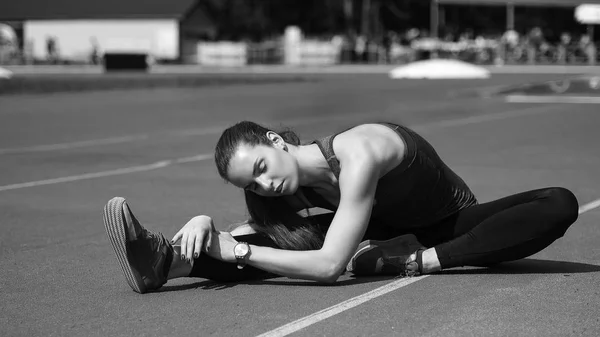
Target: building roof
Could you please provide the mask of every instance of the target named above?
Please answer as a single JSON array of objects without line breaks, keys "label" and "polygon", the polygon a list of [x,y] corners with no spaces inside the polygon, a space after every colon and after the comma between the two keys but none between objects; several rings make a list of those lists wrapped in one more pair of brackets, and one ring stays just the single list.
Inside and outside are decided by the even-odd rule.
[{"label": "building roof", "polygon": [[85,0],[1,0],[0,5],[0,21],[50,20],[79,19],[120,19],[124,18],[135,19],[162,18],[182,18],[195,4],[197,0],[103,0],[99,1]]},{"label": "building roof", "polygon": [[558,6],[565,7],[575,7],[582,4],[600,4],[600,0],[434,0],[441,4],[453,4],[476,5],[503,5],[512,4],[516,6],[531,6],[554,7]]}]

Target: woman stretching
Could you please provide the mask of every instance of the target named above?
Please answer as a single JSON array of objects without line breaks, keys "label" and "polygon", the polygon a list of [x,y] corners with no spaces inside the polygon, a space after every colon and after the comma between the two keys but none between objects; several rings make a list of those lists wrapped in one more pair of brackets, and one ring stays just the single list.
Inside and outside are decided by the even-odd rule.
[{"label": "woman stretching", "polygon": [[[540,251],[562,236],[578,216],[578,201],[569,190],[557,187],[528,191],[479,205],[466,183],[446,165],[427,141],[409,128],[391,123],[363,124],[305,145],[290,131],[278,133],[251,122],[241,122],[224,131],[216,146],[215,159],[219,173],[227,181],[244,190],[246,202],[251,219],[231,232],[216,231],[210,217],[204,215],[193,218],[169,242],[160,234],[148,231],[138,222],[123,198],[113,198],[105,207],[104,219],[107,232],[129,284],[137,292],[142,293],[159,288],[171,277],[199,277],[222,281],[236,281],[277,275],[333,283],[346,270],[358,275],[419,275],[461,266],[486,266],[527,257]],[[299,212],[316,207],[331,210],[330,214],[307,216]],[[173,245],[181,239],[180,247]]]}]

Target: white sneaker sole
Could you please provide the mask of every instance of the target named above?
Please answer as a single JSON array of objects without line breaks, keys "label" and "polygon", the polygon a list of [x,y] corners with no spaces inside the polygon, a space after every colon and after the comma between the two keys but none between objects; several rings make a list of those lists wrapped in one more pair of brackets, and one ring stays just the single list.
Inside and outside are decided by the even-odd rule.
[{"label": "white sneaker sole", "polygon": [[127,226],[123,217],[128,215],[128,207],[123,197],[115,197],[108,202],[104,208],[104,223],[107,234],[129,286],[136,292],[141,294],[146,292],[146,286],[140,276],[132,267],[128,260],[127,247],[127,239],[126,230]]}]

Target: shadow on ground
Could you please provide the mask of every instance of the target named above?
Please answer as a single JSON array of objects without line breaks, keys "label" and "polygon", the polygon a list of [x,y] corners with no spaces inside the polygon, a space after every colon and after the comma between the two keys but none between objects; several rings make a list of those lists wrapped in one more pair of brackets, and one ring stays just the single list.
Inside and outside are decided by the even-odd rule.
[{"label": "shadow on ground", "polygon": [[533,259],[524,259],[516,261],[503,263],[490,267],[477,267],[466,269],[453,269],[441,271],[436,275],[482,274],[568,274],[583,273],[600,272],[600,266],[575,262],[560,261]]},{"label": "shadow on ground", "polygon": [[365,277],[345,279],[332,284],[321,283],[305,280],[299,280],[283,278],[279,277],[270,279],[236,282],[220,282],[209,280],[205,280],[188,284],[173,286],[164,286],[156,292],[162,292],[179,291],[192,289],[215,290],[222,290],[234,287],[238,285],[276,286],[292,286],[315,287],[333,287],[348,286],[366,283],[376,282],[398,278],[393,276],[380,276],[378,277]]},{"label": "shadow on ground", "polygon": [[[600,266],[575,262],[560,261],[533,259],[523,259],[521,260],[499,264],[492,267],[469,267],[457,269],[444,270],[434,275],[461,275],[484,274],[570,274],[600,272]],[[355,277],[339,281],[333,284],[328,284],[311,281],[287,279],[278,277],[269,279],[237,282],[220,282],[209,280],[204,280],[187,284],[172,286],[165,286],[156,291],[160,292],[181,291],[194,289],[211,290],[222,290],[232,288],[238,285],[279,286],[330,287],[350,286],[352,285],[396,279],[398,277],[388,276],[381,276],[379,277]]]}]

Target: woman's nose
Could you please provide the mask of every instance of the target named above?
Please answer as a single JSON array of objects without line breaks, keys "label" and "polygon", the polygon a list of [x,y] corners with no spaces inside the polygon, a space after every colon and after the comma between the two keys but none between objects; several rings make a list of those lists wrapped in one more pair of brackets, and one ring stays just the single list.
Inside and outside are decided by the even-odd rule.
[{"label": "woman's nose", "polygon": [[266,178],[262,176],[260,176],[256,178],[258,183],[265,191],[269,191],[273,190],[273,184],[272,180]]}]

